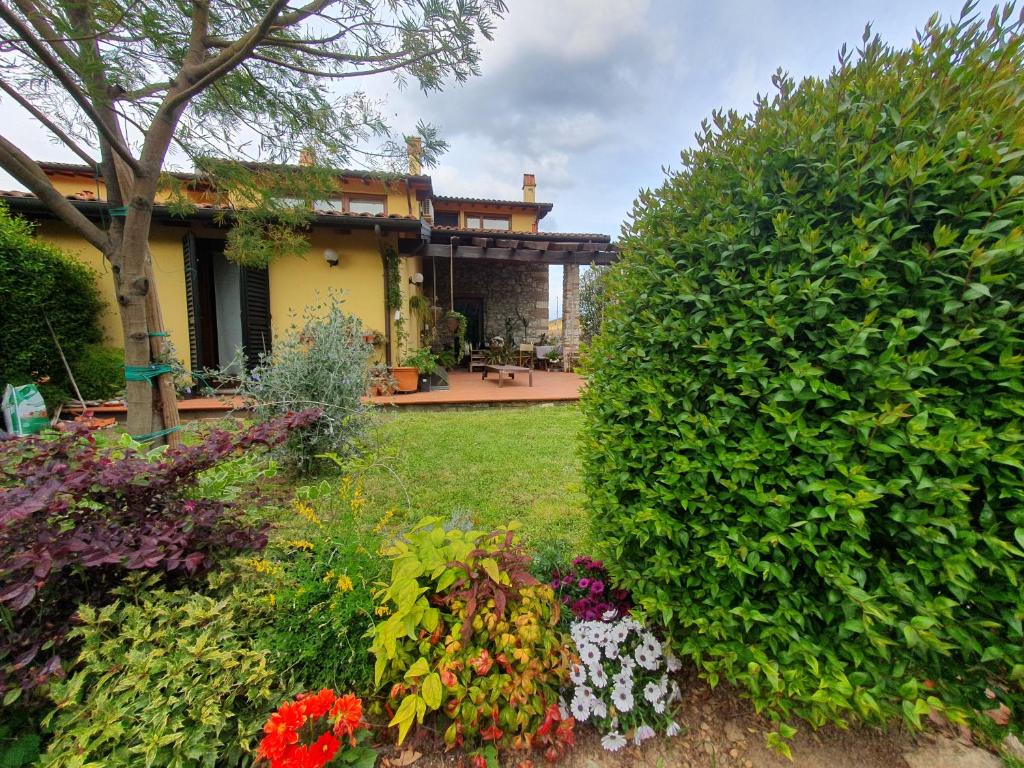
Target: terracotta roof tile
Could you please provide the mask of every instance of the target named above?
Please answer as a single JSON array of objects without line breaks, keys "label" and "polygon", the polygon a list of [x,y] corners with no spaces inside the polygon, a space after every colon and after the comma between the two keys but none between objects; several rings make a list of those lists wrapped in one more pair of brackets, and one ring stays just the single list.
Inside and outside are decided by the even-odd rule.
[{"label": "terracotta roof tile", "polygon": [[485,229],[470,229],[462,227],[450,226],[432,225],[431,232],[438,234],[454,234],[470,236],[491,237],[504,237],[512,239],[524,236],[541,240],[548,239],[554,241],[566,238],[582,240],[589,239],[599,243],[611,241],[607,234],[589,233],[547,232],[543,231],[534,232],[507,230]]},{"label": "terracotta roof tile", "polygon": [[433,202],[450,203],[474,203],[492,205],[498,205],[514,207],[537,208],[549,211],[553,208],[553,203],[537,202],[528,202],[520,200],[509,200],[473,197],[455,196],[433,195]]}]

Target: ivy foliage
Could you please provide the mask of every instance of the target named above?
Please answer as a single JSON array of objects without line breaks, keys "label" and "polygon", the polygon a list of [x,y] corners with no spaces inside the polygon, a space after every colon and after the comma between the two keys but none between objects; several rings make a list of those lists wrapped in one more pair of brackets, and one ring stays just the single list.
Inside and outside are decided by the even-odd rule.
[{"label": "ivy foliage", "polygon": [[661,188],[641,193],[622,239],[623,260],[612,272],[603,329],[594,341],[586,411],[585,474],[599,537],[606,542],[612,571],[644,614],[663,623],[676,650],[692,657],[710,683],[727,678],[776,719],[804,718],[813,724],[901,717],[915,726],[931,706],[957,719],[1005,701],[1016,713],[1024,709],[1024,314],[1024,38],[1012,8],[978,19],[970,9],[949,24],[933,17],[908,50],[893,49],[867,33],[856,55],[845,52],[827,80],[776,77],[777,95],[759,98],[751,115],[715,113]]},{"label": "ivy foliage", "polygon": [[[52,246],[34,237],[31,225],[23,219],[11,216],[5,205],[0,205],[0,304],[3,308],[3,328],[0,334],[0,389],[7,383],[18,385],[48,377],[52,386],[48,394],[63,395],[70,389],[62,362],[45,320],[48,318],[73,370],[91,345],[102,340],[99,317],[103,304],[96,287],[94,273]],[[123,371],[118,370],[118,379],[123,379]]]}]

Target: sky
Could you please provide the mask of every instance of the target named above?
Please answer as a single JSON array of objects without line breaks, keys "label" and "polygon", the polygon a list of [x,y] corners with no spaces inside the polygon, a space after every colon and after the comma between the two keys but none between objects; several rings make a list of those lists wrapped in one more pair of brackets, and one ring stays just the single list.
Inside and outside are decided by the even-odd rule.
[{"label": "sky", "polygon": [[[498,23],[494,42],[482,42],[482,76],[426,95],[412,88],[398,89],[386,75],[359,83],[370,95],[386,101],[386,111],[397,133],[411,133],[419,118],[438,126],[451,149],[430,172],[436,194],[520,199],[523,172],[537,175],[537,200],[554,203],[554,210],[540,223],[546,231],[606,233],[615,238],[639,190],[660,185],[666,167],[678,167],[680,151],[692,145],[701,121],[718,107],[749,111],[757,94],[770,92],[772,74],[780,67],[798,80],[806,76],[827,76],[843,43],[856,48],[868,21],[887,43],[905,47],[933,12],[958,17],[963,0],[701,0],[508,0],[509,14]],[[36,158],[75,161],[75,157],[48,141],[43,131],[6,99],[1,104],[5,134]],[[552,267],[550,286],[552,317],[561,296],[561,267]],[[9,188],[18,186],[2,173],[0,181]]]}]

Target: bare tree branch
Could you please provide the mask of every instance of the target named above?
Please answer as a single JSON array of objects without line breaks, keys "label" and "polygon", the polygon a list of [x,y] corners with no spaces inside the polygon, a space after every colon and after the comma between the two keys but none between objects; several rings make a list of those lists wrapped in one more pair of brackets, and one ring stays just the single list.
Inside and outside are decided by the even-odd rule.
[{"label": "bare tree branch", "polygon": [[91,222],[79,211],[53,186],[40,166],[4,137],[0,135],[0,166],[26,187],[63,221],[78,232],[92,245],[104,254],[108,254],[111,244],[107,234]]},{"label": "bare tree branch", "polygon": [[0,78],[0,88],[4,91],[60,140],[88,165],[95,166],[96,160],[68,134],[45,115],[8,83]]},{"label": "bare tree branch", "polygon": [[91,101],[49,49],[6,4],[0,2],[0,16],[25,43],[46,67],[50,70],[79,106],[95,124],[97,129],[110,145],[134,171],[138,172],[139,166],[131,152],[100,116],[96,111]]}]

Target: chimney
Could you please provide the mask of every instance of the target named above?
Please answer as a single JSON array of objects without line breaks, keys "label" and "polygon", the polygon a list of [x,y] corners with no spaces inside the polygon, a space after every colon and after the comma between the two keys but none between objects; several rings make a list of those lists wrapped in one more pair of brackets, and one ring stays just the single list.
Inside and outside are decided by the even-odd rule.
[{"label": "chimney", "polygon": [[422,140],[418,137],[407,137],[406,139],[408,158],[408,167],[410,175],[422,175],[422,155],[423,151],[422,144]]},{"label": "chimney", "polygon": [[536,180],[534,174],[524,173],[523,176],[523,202],[534,203],[536,202]]},{"label": "chimney", "polygon": [[301,150],[300,149],[298,165],[306,167],[314,165],[314,158],[312,150],[308,147]]}]

